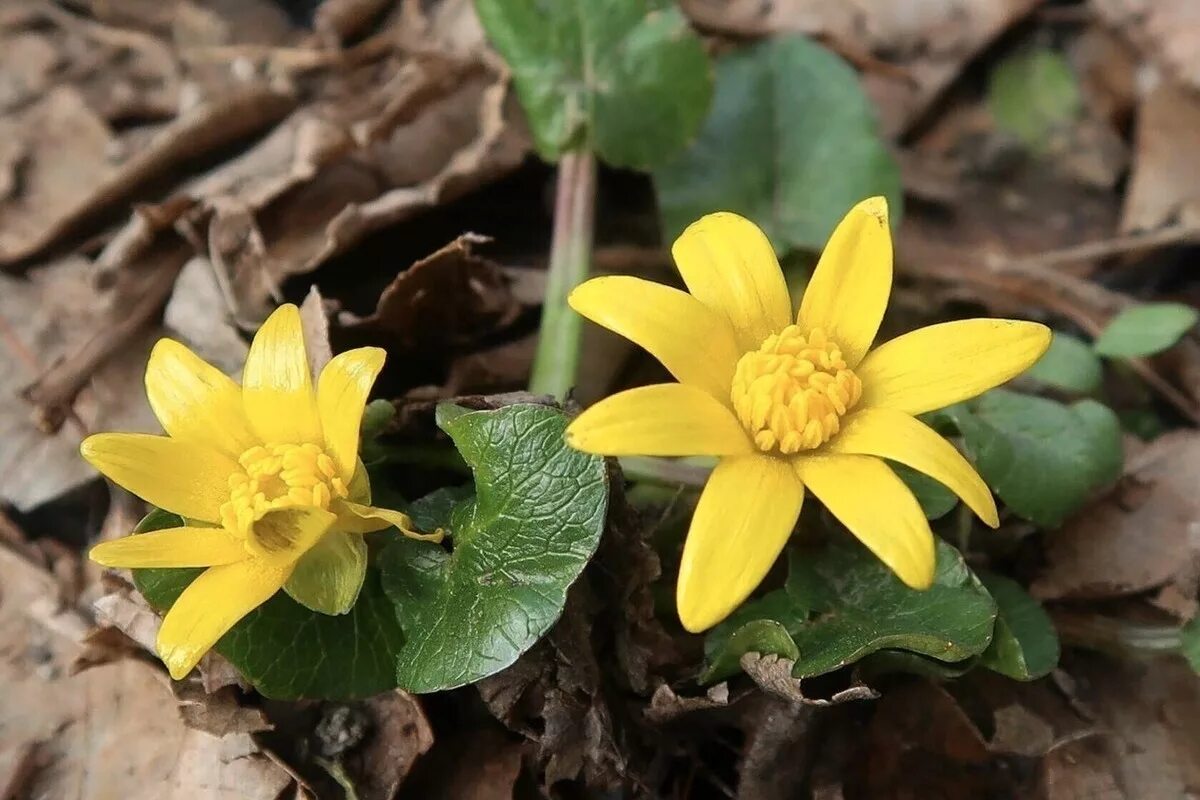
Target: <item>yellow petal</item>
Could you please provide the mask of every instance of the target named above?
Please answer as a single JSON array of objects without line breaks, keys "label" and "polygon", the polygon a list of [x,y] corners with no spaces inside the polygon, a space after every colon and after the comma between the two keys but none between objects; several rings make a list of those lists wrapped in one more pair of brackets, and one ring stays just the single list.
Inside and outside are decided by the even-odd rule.
[{"label": "yellow petal", "polygon": [[803,297],[797,323],[805,331],[820,327],[840,347],[848,365],[853,368],[867,353],[877,333],[888,302],[892,281],[893,255],[886,198],[873,197],[857,204],[835,228],[821,256]]},{"label": "yellow petal", "polygon": [[280,307],[269,317],[256,334],[248,352],[243,375],[243,402],[246,414],[255,433],[266,443],[323,443],[319,418],[302,331],[301,320],[296,306],[287,304]]},{"label": "yellow petal", "polygon": [[770,242],[754,223],[734,213],[718,212],[703,217],[688,227],[673,244],[672,253],[677,266],[691,294],[711,309],[729,320],[743,352],[756,349],[768,335],[780,331],[790,323],[791,304],[785,280]]},{"label": "yellow petal", "polygon": [[353,477],[356,466],[361,422],[369,393],[385,361],[386,353],[381,348],[365,347],[341,353],[329,361],[322,371],[318,381],[317,400],[321,426],[325,441],[325,449],[334,460],[344,481],[348,481]]},{"label": "yellow petal", "polygon": [[798,458],[794,463],[801,480],[835,517],[906,584],[914,589],[926,589],[932,584],[935,564],[935,544],[928,522],[919,504],[908,488],[882,460],[871,456],[855,455],[824,455]]},{"label": "yellow petal", "polygon": [[750,439],[731,410],[702,389],[682,384],[658,384],[625,391],[603,400],[586,410],[569,425],[566,434],[567,443],[578,450],[603,455],[644,455],[667,456],[706,455],[736,455],[754,452]]},{"label": "yellow petal", "polygon": [[365,466],[359,458],[356,463],[356,469],[347,487],[349,501],[357,503],[370,505],[372,497],[369,475]]},{"label": "yellow petal", "polygon": [[803,499],[803,487],[788,462],[772,456],[751,455],[723,459],[714,470],[701,495],[685,543],[677,586],[677,608],[683,626],[692,633],[706,630],[727,617],[762,581],[786,543],[797,520]]},{"label": "yellow petal", "polygon": [[1015,377],[1037,361],[1050,345],[1051,331],[1039,323],[998,319],[970,319],[925,327],[887,342],[868,354],[856,371],[864,386],[860,407],[885,407],[916,414],[944,407],[978,395]]},{"label": "yellow petal", "polygon": [[241,540],[222,528],[199,527],[182,527],[137,534],[98,544],[91,549],[88,558],[106,567],[129,568],[165,568],[208,567],[232,563],[248,558],[249,554]]},{"label": "yellow petal", "polygon": [[246,548],[257,558],[277,566],[290,566],[319,542],[321,538],[334,524],[337,518],[335,514],[314,506],[296,506],[270,510],[253,523],[246,539]]},{"label": "yellow petal", "polygon": [[300,558],[284,587],[289,596],[302,605],[314,611],[329,615],[346,614],[354,606],[365,579],[367,563],[367,547],[362,535],[334,531],[326,534],[320,541]]},{"label": "yellow petal", "polygon": [[661,362],[680,382],[704,389],[725,403],[729,402],[733,370],[741,354],[728,320],[689,294],[670,287],[633,277],[611,276],[592,279],[577,287],[568,298],[571,307],[585,317],[641,346]]},{"label": "yellow petal", "polygon": [[929,427],[904,412],[883,408],[876,408],[853,413],[844,421],[842,429],[828,444],[824,451],[833,453],[871,455],[899,462],[919,471],[940,482],[956,494],[985,522],[993,528],[999,525],[996,506],[990,490],[971,465],[955,447]]},{"label": "yellow petal", "polygon": [[232,379],[197,356],[183,344],[170,339],[160,339],[153,348],[146,369],[145,384],[150,405],[165,431],[173,438],[213,447],[235,458],[259,442],[251,430],[243,409],[241,390]]},{"label": "yellow petal", "polygon": [[275,594],[287,579],[290,569],[271,565],[256,559],[247,559],[233,564],[212,567],[195,579],[184,591],[166,615],[157,637],[157,649],[160,657],[167,666],[172,678],[180,681],[194,667],[205,653],[236,623]]},{"label": "yellow petal", "polygon": [[219,508],[229,497],[228,477],[240,468],[236,461],[212,448],[162,436],[128,433],[103,433],[90,436],[81,443],[80,452],[85,460],[112,481],[155,506],[187,518],[213,523],[220,519]]},{"label": "yellow petal", "polygon": [[422,533],[409,516],[394,510],[359,504],[345,500],[336,502],[338,513],[338,530],[343,532],[366,533],[376,532],[393,526],[399,529],[405,536],[424,541],[440,542],[445,536],[441,528],[432,533]]}]

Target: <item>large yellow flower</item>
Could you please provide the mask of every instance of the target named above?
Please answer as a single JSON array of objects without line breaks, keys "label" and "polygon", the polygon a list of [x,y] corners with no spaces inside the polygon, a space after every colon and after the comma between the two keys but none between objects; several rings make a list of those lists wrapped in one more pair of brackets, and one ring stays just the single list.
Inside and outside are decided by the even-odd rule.
[{"label": "large yellow flower", "polygon": [[360,424],[368,394],[386,358],[379,348],[360,348],[337,355],[323,368],[314,392],[298,309],[288,304],[277,309],[258,331],[247,355],[242,387],[175,340],[160,339],[150,356],[145,379],[149,402],[168,436],[108,432],[87,437],[80,452],[103,475],[154,505],[187,519],[187,526],[132,536],[96,545],[89,554],[93,560],[111,567],[207,567],[170,608],[158,633],[157,647],[173,678],[180,679],[239,620],[282,588],[296,601],[322,614],[344,614],[354,605],[366,575],[367,549],[362,534],[396,526],[412,537],[440,539],[417,533],[406,514],[370,506],[370,486],[358,453]]},{"label": "large yellow flower", "polygon": [[1023,321],[976,319],[934,325],[906,334],[870,350],[888,301],[892,280],[892,249],[884,198],[862,201],[837,225],[813,274],[794,322],[785,281],[769,241],[753,223],[733,213],[712,213],[688,227],[671,251],[690,294],[633,277],[601,277],[583,283],[569,298],[576,312],[646,348],[681,382],[635,388],[603,400],[581,414],[566,431],[571,446],[601,455],[712,456],[721,457],[700,497],[683,552],[677,587],[678,616],[689,631],[700,632],[720,622],[757,587],[783,548],[797,520],[806,489],[908,585],[922,590],[932,584],[935,562],[934,537],[916,499],[883,459],[905,464],[945,484],[991,527],[999,523],[990,490],[958,450],[913,416],[972,397],[1015,377],[1040,357],[1052,338],[1046,326]]}]

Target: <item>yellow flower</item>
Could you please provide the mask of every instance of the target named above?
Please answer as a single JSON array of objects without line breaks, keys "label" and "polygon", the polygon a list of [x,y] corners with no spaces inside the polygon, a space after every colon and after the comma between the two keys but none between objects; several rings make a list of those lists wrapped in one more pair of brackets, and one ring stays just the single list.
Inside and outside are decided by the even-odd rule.
[{"label": "yellow flower", "polygon": [[785,281],[769,241],[753,223],[733,213],[714,213],[692,224],[674,244],[672,255],[691,294],[633,277],[600,277],[578,286],[569,304],[583,316],[637,343],[656,357],[680,382],[635,388],[605,399],[582,413],[566,431],[571,446],[601,455],[720,456],[698,502],[682,556],[677,588],[677,608],[684,627],[696,633],[719,623],[757,587],[784,546],[797,520],[806,489],[909,586],[924,590],[934,579],[935,551],[932,533],[917,501],[883,459],[905,464],[945,484],[992,528],[999,522],[989,489],[957,449],[913,416],[969,398],[1011,379],[1035,362],[1049,346],[1050,331],[1038,323],[978,318],[935,325],[898,337],[871,351],[892,287],[892,250],[885,199],[876,197],[856,205],[835,229],[809,283],[794,323]]},{"label": "yellow flower", "polygon": [[323,368],[314,391],[297,307],[288,304],[276,310],[256,334],[246,359],[242,387],[175,340],[160,339],[149,358],[145,381],[150,405],[169,436],[108,432],[88,437],[81,445],[82,456],[112,481],[153,504],[188,520],[184,527],[141,534],[96,545],[89,557],[110,567],[208,567],[183,593],[164,618],[157,640],[158,653],[175,679],[181,679],[236,622],[283,588],[294,600],[322,614],[345,614],[354,605],[366,575],[367,550],[362,534],[396,526],[411,537],[440,539],[440,532],[422,537],[405,514],[371,506],[369,481],[358,455],[359,428],[368,394],[386,358],[381,348],[361,348],[338,354]]}]

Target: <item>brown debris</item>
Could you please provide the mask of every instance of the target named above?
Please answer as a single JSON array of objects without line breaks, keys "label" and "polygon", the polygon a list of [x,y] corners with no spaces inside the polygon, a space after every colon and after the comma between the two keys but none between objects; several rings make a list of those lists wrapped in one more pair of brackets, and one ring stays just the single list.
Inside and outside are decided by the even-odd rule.
[{"label": "brown debris", "polygon": [[1106,497],[1084,509],[1048,538],[1046,556],[1048,563],[1030,589],[1035,595],[1045,599],[1092,599],[1129,595],[1159,587],[1178,579],[1183,582],[1179,589],[1194,600],[1196,595],[1196,563],[1200,556],[1194,534],[1200,524],[1200,507],[1195,494],[1194,476],[1200,473],[1200,435],[1189,429],[1161,436],[1128,461],[1121,483]]},{"label": "brown debris", "polygon": [[1123,231],[1152,230],[1171,223],[1200,232],[1200,167],[1193,157],[1197,131],[1200,127],[1200,86],[1187,90],[1165,80],[1146,95],[1139,106],[1136,141],[1136,158],[1122,213],[1121,227]]}]

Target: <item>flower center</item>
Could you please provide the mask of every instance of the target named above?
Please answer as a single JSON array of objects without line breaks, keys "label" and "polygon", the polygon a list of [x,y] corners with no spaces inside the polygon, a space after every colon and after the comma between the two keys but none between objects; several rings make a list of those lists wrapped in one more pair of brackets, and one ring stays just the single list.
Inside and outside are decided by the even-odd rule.
[{"label": "flower center", "polygon": [[829,340],[820,328],[812,329],[806,337],[796,325],[790,325],[780,333],[769,336],[757,350],[745,354],[737,363],[730,396],[737,416],[760,450],[790,454],[819,447],[839,431],[841,417],[858,402],[862,392],[861,381],[847,365],[838,346]]},{"label": "flower center", "polygon": [[311,506],[327,509],[334,497],[346,497],[349,491],[337,473],[333,459],[314,443],[299,444],[278,444],[252,447],[241,454],[238,460],[242,470],[229,476],[230,499],[220,507],[222,525],[229,530],[246,535],[254,523],[270,510],[288,507]]}]

